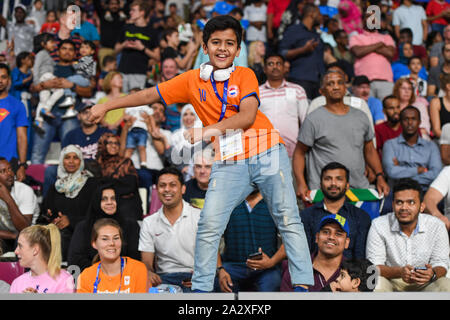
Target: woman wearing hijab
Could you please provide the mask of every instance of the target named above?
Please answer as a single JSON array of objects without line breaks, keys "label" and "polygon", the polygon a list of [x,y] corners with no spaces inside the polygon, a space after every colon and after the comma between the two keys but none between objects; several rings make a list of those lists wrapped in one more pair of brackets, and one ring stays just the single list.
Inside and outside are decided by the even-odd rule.
[{"label": "woman wearing hijab", "polygon": [[140,261],[140,254],[138,250],[139,236],[140,229],[136,220],[127,219],[123,212],[118,211],[120,200],[116,194],[114,182],[111,180],[100,185],[95,192],[91,201],[90,208],[86,218],[78,224],[74,232],[69,249],[68,260],[68,265],[78,265],[82,271],[87,267],[91,266],[97,252],[91,245],[91,236],[94,224],[99,220],[103,218],[110,218],[116,220],[119,224],[123,232],[123,238],[121,254]]},{"label": "woman wearing hijab", "polygon": [[[409,61],[414,55],[414,49],[412,43],[400,43],[399,46],[399,56],[398,60],[392,63],[391,66],[393,73],[393,78],[394,82],[395,82],[402,77],[410,73],[409,65]],[[419,71],[419,75],[422,79],[426,80],[428,79],[428,75],[425,67],[422,66],[421,70]]]},{"label": "woman wearing hijab", "polygon": [[181,109],[180,125],[180,129],[175,130],[172,136],[172,147],[167,150],[168,158],[186,177],[191,159],[195,150],[199,148],[203,148],[209,143],[202,140],[194,144],[192,144],[184,138],[184,132],[192,128],[202,128],[202,123],[196,113],[193,106],[191,104],[187,104]]},{"label": "woman wearing hijab", "polygon": [[111,133],[104,133],[100,138],[98,142],[97,161],[101,169],[102,177],[115,179],[115,188],[118,198],[120,198],[119,205],[119,210],[127,215],[128,218],[138,220],[142,220],[142,203],[138,189],[138,174],[131,160],[131,159],[123,157],[124,147],[123,145],[121,149],[121,144],[119,138],[115,135]]},{"label": "woman wearing hijab", "polygon": [[67,145],[61,152],[57,173],[57,181],[49,190],[43,201],[41,216],[37,223],[45,223],[52,222],[58,227],[61,233],[62,257],[64,262],[67,258],[67,253],[71,238],[76,226],[85,216],[93,193],[97,184],[96,180],[90,172],[84,169],[84,162],[81,149],[73,145]]}]

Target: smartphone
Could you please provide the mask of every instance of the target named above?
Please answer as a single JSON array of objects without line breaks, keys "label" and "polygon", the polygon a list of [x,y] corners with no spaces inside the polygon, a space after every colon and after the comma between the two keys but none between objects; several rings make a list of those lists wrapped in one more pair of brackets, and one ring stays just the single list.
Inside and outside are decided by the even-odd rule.
[{"label": "smartphone", "polygon": [[421,267],[416,267],[415,266],[414,271],[421,270],[427,270],[427,268],[423,266]]},{"label": "smartphone", "polygon": [[251,260],[261,260],[262,258],[262,252],[257,252],[255,253],[249,254],[248,258]]}]

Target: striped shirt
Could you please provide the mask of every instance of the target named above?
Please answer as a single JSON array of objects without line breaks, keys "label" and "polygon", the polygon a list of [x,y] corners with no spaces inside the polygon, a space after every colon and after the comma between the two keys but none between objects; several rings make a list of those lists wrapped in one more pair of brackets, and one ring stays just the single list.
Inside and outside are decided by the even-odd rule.
[{"label": "striped shirt", "polygon": [[260,95],[260,111],[266,115],[272,123],[275,129],[279,131],[282,138],[286,145],[286,147],[289,157],[292,157],[297,140],[300,125],[304,120],[306,116],[308,108],[308,100],[304,89],[300,86],[294,83],[283,80],[283,81],[280,87],[276,88],[271,87],[269,81],[267,81],[259,87]]},{"label": "striped shirt", "polygon": [[224,233],[225,249],[222,258],[224,262],[236,262],[245,264],[249,254],[257,252],[260,246],[263,252],[270,257],[274,255],[278,249],[277,244],[277,229],[269,212],[267,205],[263,199],[256,204],[254,208],[250,211],[246,201],[243,202],[233,210],[227,227]]}]

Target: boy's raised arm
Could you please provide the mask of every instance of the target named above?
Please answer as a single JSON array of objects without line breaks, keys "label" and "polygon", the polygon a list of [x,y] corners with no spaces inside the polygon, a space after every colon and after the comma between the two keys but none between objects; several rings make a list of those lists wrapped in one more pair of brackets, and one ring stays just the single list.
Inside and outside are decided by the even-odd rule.
[{"label": "boy's raised arm", "polygon": [[135,93],[122,97],[110,100],[105,103],[101,104],[97,104],[92,107],[90,116],[89,120],[95,123],[99,123],[103,118],[107,112],[116,109],[124,108],[129,107],[134,107],[144,105],[150,105],[156,102],[160,101],[160,96],[157,91],[156,86],[151,88],[145,89]]}]

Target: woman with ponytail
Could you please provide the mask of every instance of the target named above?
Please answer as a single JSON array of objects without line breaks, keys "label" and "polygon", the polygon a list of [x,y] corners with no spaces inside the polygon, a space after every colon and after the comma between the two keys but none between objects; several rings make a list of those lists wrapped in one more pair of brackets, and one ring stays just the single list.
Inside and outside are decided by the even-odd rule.
[{"label": "woman with ponytail", "polygon": [[61,269],[61,241],[60,232],[57,226],[53,224],[47,225],[38,225],[27,227],[20,232],[18,239],[18,244],[15,252],[22,267],[30,269],[30,271],[23,274],[14,280],[10,288],[10,293],[74,293],[74,278],[66,271]]},{"label": "woman with ponytail", "polygon": [[148,272],[145,264],[140,261],[121,255],[123,237],[121,228],[119,224],[116,220],[109,218],[102,218],[95,223],[92,230],[91,243],[92,247],[97,250],[98,254],[94,259],[94,264],[90,267],[86,268],[79,276],[77,284],[77,293],[146,293],[148,282]]}]

